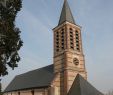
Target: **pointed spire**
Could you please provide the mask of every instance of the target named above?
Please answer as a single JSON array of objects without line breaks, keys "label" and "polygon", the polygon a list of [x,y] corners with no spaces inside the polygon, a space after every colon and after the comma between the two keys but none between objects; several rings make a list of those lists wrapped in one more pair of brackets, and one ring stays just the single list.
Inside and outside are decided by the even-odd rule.
[{"label": "pointed spire", "polygon": [[58,26],[59,25],[66,21],[71,23],[75,24],[75,22],[72,14],[68,3],[67,0],[64,0],[64,2],[61,14],[59,22]]}]

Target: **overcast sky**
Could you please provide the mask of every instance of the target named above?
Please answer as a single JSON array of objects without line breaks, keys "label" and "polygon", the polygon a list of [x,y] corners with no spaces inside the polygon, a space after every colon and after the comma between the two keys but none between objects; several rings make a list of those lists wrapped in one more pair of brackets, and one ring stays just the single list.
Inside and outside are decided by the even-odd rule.
[{"label": "overcast sky", "polygon": [[[113,0],[68,0],[70,6],[75,20],[76,24],[82,26],[82,35],[84,54],[85,54],[86,66],[88,74],[88,81],[94,86],[98,89],[103,92],[106,92],[110,90],[113,90]],[[16,25],[20,28],[21,32],[21,37],[24,43],[24,46],[22,47],[20,52],[21,60],[19,63],[19,67],[17,68],[13,71],[9,68],[9,75],[2,78],[3,88],[5,88],[14,77],[19,74],[32,70],[48,65],[53,63],[53,34],[52,29],[57,26],[59,19],[63,3],[63,0],[23,0],[23,7],[21,11],[18,15],[16,21]]]}]

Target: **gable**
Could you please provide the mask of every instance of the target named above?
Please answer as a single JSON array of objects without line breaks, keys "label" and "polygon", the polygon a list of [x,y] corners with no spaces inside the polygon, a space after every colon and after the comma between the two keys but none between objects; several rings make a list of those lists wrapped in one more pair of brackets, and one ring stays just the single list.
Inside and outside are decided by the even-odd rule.
[{"label": "gable", "polygon": [[104,95],[100,92],[94,87],[86,80],[80,75],[78,74],[75,79],[73,83],[71,88],[70,89],[68,93],[68,95]]}]

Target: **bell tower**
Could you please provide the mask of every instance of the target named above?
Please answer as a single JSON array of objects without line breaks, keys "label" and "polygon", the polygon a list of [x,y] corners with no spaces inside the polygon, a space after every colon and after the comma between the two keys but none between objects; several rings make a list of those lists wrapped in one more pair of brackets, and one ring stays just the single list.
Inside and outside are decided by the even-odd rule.
[{"label": "bell tower", "polygon": [[55,80],[55,84],[59,87],[59,91],[60,95],[67,95],[68,92],[75,78],[78,73],[84,77],[86,80],[87,78],[87,73],[85,67],[85,61],[83,51],[82,44],[81,31],[81,27],[76,24],[75,22],[72,14],[68,3],[67,0],[65,0],[63,6],[60,18],[58,25],[58,26],[53,29],[54,35],[54,73],[57,74],[57,78]]}]

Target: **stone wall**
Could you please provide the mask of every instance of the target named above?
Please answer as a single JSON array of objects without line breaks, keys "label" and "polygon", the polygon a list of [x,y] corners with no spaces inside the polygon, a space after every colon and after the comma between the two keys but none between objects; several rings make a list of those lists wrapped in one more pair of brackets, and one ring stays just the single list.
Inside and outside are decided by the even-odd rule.
[{"label": "stone wall", "polygon": [[38,89],[26,90],[18,91],[5,93],[2,95],[49,95],[49,91],[47,87],[46,89]]}]

